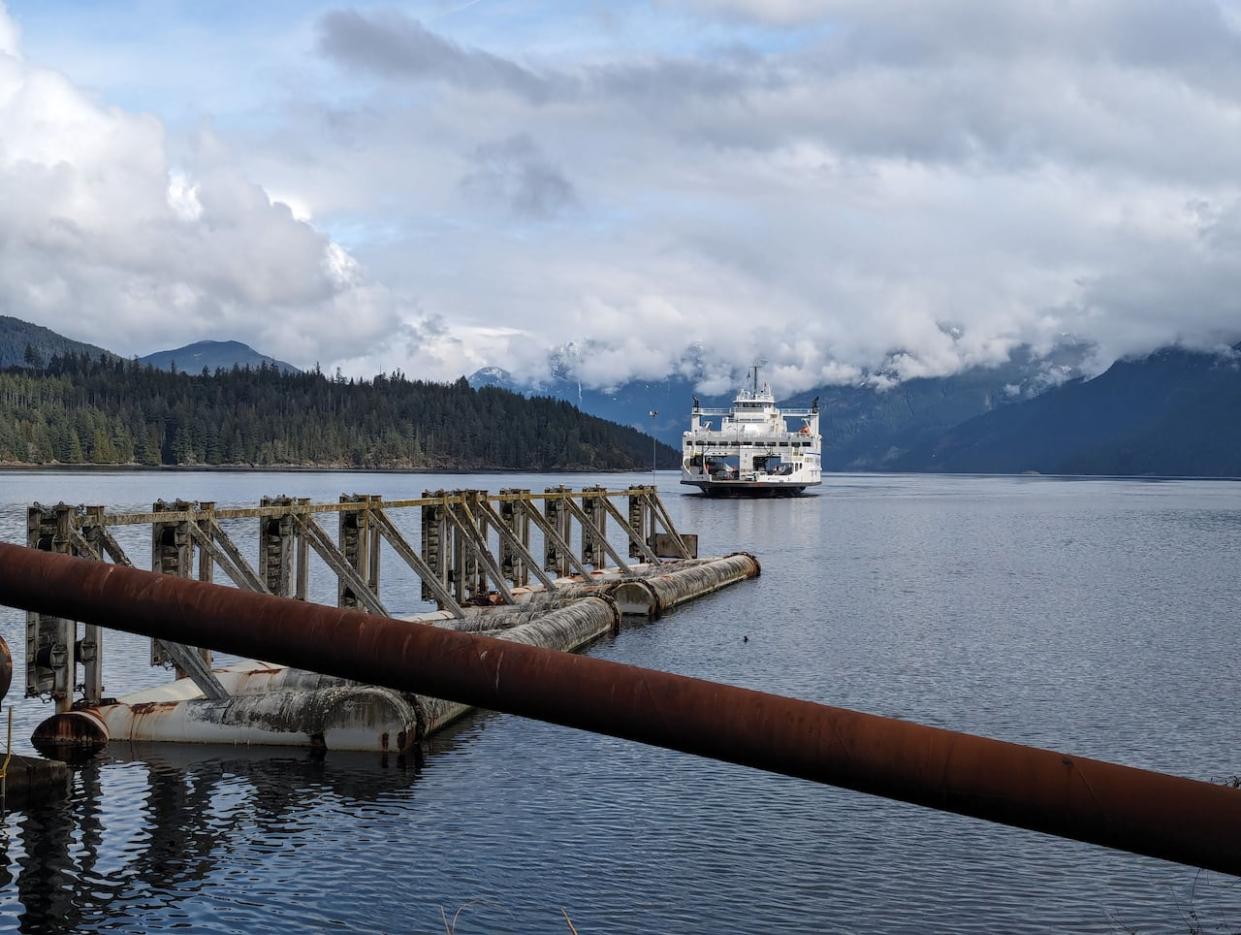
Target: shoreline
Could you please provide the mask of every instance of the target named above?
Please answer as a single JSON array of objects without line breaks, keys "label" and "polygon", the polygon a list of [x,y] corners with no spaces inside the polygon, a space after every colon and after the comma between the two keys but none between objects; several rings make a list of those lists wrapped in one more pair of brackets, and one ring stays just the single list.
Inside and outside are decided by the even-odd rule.
[{"label": "shoreline", "polygon": [[[367,473],[436,475],[501,474],[573,474],[596,473],[605,474],[650,473],[650,468],[610,468],[586,466],[547,468],[478,467],[472,468],[355,467],[299,465],[208,465],[60,464],[0,463],[0,472],[52,472],[75,473],[119,472],[130,473],[148,472],[191,473],[199,472],[218,473]],[[661,471],[670,471],[676,468],[662,468]]]}]

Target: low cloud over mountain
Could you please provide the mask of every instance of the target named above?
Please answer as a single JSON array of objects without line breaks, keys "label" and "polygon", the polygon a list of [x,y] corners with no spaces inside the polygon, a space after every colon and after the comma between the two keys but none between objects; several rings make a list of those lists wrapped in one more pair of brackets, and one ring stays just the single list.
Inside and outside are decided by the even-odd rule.
[{"label": "low cloud over mountain", "polygon": [[[430,5],[419,14],[352,6],[254,11],[208,39],[210,55],[172,55],[184,39],[176,13],[117,6],[143,32],[142,95],[69,37],[44,33],[33,5],[0,12],[0,122],[0,307],[131,354],[226,332],[293,362],[360,373],[393,368],[440,379],[496,364],[525,382],[550,379],[559,350],[572,346],[576,378],[595,388],[664,377],[697,360],[711,386],[760,357],[783,394],[881,373],[897,381],[1001,364],[1019,347],[1043,354],[1070,340],[1095,349],[1089,370],[1167,344],[1226,347],[1241,331],[1235,296],[1241,292],[1241,18],[1233,1],[1078,0],[1053,6],[950,0],[898,5],[839,0],[666,0],[653,6]],[[209,88],[207,112],[187,119],[184,101]],[[82,14],[80,44],[111,41]],[[30,48],[25,60],[15,23],[27,15]],[[222,89],[213,62],[228,61],[236,70]]]}]

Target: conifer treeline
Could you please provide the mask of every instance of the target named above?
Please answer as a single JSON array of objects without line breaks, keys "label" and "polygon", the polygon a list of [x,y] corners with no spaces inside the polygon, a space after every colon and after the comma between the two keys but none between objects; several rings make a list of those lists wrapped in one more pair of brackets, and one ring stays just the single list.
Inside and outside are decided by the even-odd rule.
[{"label": "conifer treeline", "polygon": [[[635,430],[584,414],[566,402],[522,396],[492,387],[474,391],[463,378],[450,385],[411,380],[398,373],[363,381],[327,377],[318,372],[285,374],[270,366],[192,375],[157,370],[134,362],[70,354],[54,357],[41,368],[0,370],[0,463],[216,465],[538,470],[641,469],[650,465],[650,438]],[[661,464],[675,463],[677,453],[660,445]]]}]

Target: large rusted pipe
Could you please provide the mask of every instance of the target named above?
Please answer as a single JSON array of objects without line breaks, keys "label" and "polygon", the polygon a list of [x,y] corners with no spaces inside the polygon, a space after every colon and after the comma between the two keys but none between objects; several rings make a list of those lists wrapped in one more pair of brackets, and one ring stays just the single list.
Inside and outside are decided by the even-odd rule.
[{"label": "large rusted pipe", "polygon": [[1217,785],[556,651],[222,587],[0,543],[0,603],[149,636],[282,663],[380,686],[425,694],[646,743],[1241,876],[1241,791]]}]

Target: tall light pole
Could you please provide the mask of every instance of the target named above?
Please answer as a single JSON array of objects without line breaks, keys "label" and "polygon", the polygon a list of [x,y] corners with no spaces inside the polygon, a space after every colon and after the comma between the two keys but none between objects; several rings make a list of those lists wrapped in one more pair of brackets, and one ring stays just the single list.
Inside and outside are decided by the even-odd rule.
[{"label": "tall light pole", "polygon": [[648,414],[652,421],[652,428],[651,432],[652,440],[652,483],[655,484],[657,463],[657,441],[655,433],[656,429],[656,423],[655,421],[659,414],[657,410],[650,410]]}]

